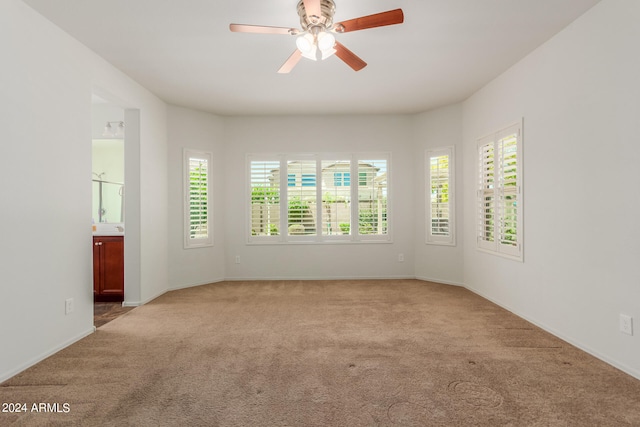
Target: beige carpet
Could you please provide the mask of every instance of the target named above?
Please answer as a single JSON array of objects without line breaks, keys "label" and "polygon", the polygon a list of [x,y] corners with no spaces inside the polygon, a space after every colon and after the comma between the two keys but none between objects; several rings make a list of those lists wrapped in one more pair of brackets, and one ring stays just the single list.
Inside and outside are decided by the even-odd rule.
[{"label": "beige carpet", "polygon": [[171,292],[104,325],[97,332],[0,385],[1,402],[48,403],[68,404],[68,412],[12,414],[0,413],[0,425],[50,426],[55,425],[101,426],[579,426],[640,426],[640,381],[584,353],[464,289],[413,280],[392,281],[320,281],[228,282]]}]

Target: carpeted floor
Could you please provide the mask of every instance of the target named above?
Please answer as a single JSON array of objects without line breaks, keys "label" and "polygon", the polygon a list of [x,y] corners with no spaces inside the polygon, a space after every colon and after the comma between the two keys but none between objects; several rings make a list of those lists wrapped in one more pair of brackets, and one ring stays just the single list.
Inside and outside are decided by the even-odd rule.
[{"label": "carpeted floor", "polygon": [[97,332],[0,385],[1,402],[58,403],[61,412],[0,413],[0,425],[48,426],[53,425],[104,426],[576,426],[640,426],[640,381],[586,354],[462,288],[411,280],[226,282],[171,292],[102,326]]}]

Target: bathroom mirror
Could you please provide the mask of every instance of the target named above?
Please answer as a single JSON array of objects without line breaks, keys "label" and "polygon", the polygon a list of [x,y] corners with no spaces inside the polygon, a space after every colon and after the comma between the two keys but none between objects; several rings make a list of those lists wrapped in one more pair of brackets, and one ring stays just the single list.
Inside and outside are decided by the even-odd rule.
[{"label": "bathroom mirror", "polygon": [[124,139],[110,139],[93,139],[92,144],[92,200],[92,218],[94,223],[124,223]]}]

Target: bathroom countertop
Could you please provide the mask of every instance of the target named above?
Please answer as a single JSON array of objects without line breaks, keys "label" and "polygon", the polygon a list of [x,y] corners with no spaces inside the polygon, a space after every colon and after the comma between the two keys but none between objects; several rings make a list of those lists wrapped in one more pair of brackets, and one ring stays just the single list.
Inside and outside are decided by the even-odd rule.
[{"label": "bathroom countertop", "polygon": [[124,236],[125,232],[124,225],[119,223],[101,223],[99,224],[94,224],[95,229],[93,232],[93,236]]},{"label": "bathroom countertop", "polygon": [[112,232],[108,232],[104,231],[106,232],[93,232],[93,236],[97,237],[106,236],[124,236],[125,233],[123,232],[114,231]]}]

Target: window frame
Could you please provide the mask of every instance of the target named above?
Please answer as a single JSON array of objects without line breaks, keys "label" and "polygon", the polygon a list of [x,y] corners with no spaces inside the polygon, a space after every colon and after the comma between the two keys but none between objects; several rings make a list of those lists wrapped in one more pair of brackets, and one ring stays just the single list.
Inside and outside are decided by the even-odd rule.
[{"label": "window frame", "polygon": [[[456,220],[455,197],[456,193],[455,188],[455,146],[448,146],[439,148],[429,149],[425,150],[425,212],[426,222],[425,224],[426,244],[452,246],[456,246],[456,235],[455,231]],[[447,185],[448,185],[448,235],[439,235],[433,234],[433,206],[431,197],[432,195],[432,178],[431,159],[447,156],[448,160]]]},{"label": "window frame", "polygon": [[[523,179],[524,175],[523,146],[523,119],[495,132],[478,139],[477,144],[477,165],[476,238],[478,250],[514,260],[523,262],[524,242],[524,192]],[[505,214],[506,209],[503,203],[506,197],[514,199],[515,219],[509,221],[515,227],[515,244],[506,244],[505,233],[507,216],[514,216]],[[515,135],[515,149],[509,157],[512,161],[511,168],[515,159],[515,172],[512,170],[505,172],[505,142],[512,140]],[[485,164],[483,152],[485,147],[493,148],[492,161],[493,172],[488,172]],[[487,227],[491,227],[491,238],[487,238]],[[491,209],[492,214],[487,216],[487,206]],[[488,225],[490,215],[493,219],[492,225]]]},{"label": "window frame", "polygon": [[[214,242],[213,235],[213,220],[212,211],[213,200],[211,196],[212,172],[212,161],[213,157],[211,152],[193,149],[183,148],[183,215],[184,227],[183,231],[184,239],[184,249],[192,249],[213,246]],[[206,199],[206,219],[207,235],[204,237],[191,238],[191,217],[192,213],[191,204],[191,159],[198,159],[205,160],[207,164],[206,185],[205,195]]]},{"label": "window frame", "polygon": [[[388,218],[393,219],[391,208],[390,172],[391,156],[389,152],[374,152],[372,153],[337,153],[269,154],[251,153],[247,154],[245,163],[247,172],[246,195],[246,222],[247,244],[321,244],[344,243],[392,243],[392,228]],[[288,161],[314,161],[316,166],[316,194],[315,198],[316,212],[315,217],[316,233],[312,235],[290,235],[287,227],[282,227],[288,223],[289,177]],[[279,179],[278,188],[280,204],[279,230],[284,230],[277,235],[255,235],[252,231],[252,183],[251,172],[254,162],[279,162]],[[363,190],[361,185],[353,185],[352,177],[358,176],[360,182],[359,168],[360,162],[373,159],[386,162],[385,212],[386,226],[384,234],[360,234],[358,227],[359,223],[359,210],[358,195]],[[343,189],[349,189],[349,197],[350,209],[349,216],[350,222],[348,234],[326,234],[322,224],[323,214],[318,215],[318,206],[321,210],[323,206],[323,192],[334,184],[334,178],[333,171],[328,178],[332,182],[326,182],[323,172],[323,163],[328,161],[341,162],[349,162],[349,186],[339,186]],[[282,185],[283,181],[288,184]]]}]

